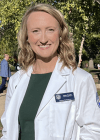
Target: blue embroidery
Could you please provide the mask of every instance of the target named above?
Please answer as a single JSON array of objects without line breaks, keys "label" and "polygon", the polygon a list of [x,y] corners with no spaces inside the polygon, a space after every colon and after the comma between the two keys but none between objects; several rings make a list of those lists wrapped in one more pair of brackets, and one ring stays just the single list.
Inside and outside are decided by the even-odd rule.
[{"label": "blue embroidery", "polygon": [[100,108],[100,103],[98,93],[96,93],[96,101],[99,108]]},{"label": "blue embroidery", "polygon": [[73,92],[69,92],[69,93],[55,94],[55,98],[56,102],[60,102],[64,101],[73,100],[75,99],[74,96]]}]

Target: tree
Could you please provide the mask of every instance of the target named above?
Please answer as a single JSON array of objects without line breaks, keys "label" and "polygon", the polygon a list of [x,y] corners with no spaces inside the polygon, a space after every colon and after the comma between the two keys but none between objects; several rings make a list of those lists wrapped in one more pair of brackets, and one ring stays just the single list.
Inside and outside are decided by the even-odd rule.
[{"label": "tree", "polygon": [[[1,38],[0,39],[0,53],[2,54],[7,53],[11,55],[9,56],[14,56],[14,54],[16,54],[17,49],[18,45],[17,40],[17,35],[20,25],[22,17],[27,7],[31,5],[31,0],[16,0],[18,1],[12,0],[3,0],[1,1],[0,2],[0,30],[1,31],[0,34]],[[35,3],[36,1],[34,0],[33,2]]]},{"label": "tree", "polygon": [[88,0],[90,1],[84,0],[68,0],[65,2],[59,2],[59,0],[58,1],[58,3],[56,5],[57,9],[59,9],[63,14],[66,21],[70,27],[71,30],[70,30],[73,34],[74,41],[76,52],[76,56],[78,56],[82,40],[82,39],[85,35],[85,40],[83,46],[84,44],[83,51],[83,58],[88,59],[92,57],[93,58],[95,58],[97,53],[98,53],[97,50],[100,49],[100,46],[95,42],[98,41],[99,41],[100,31],[100,12],[100,5],[96,2],[93,1],[95,0]]},{"label": "tree", "polygon": [[48,3],[54,6],[61,11],[69,27],[70,32],[73,34],[73,39],[75,46],[76,54],[77,58],[78,58],[80,47],[81,45],[82,39],[85,35],[85,40],[83,45],[83,49],[82,51],[83,55],[82,59],[86,58],[88,59],[91,57],[95,58],[97,53],[98,53],[97,50],[100,49],[100,46],[98,42],[100,41],[100,13],[100,5],[96,2],[93,1],[95,0],[88,0],[90,1],[84,0],[55,0],[57,1],[51,0],[32,0],[34,1],[29,0],[25,1],[27,0],[4,0],[0,1],[0,46],[0,50],[1,54],[6,52],[10,54],[10,56],[14,56],[15,53],[16,55],[18,45],[17,40],[17,35],[20,25],[23,15],[26,10],[30,5],[34,5],[38,3]]}]

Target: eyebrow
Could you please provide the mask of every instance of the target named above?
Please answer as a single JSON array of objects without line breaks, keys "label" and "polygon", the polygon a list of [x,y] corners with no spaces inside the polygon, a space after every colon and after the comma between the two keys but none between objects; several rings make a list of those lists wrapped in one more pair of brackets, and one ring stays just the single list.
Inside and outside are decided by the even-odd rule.
[{"label": "eyebrow", "polygon": [[[46,26],[46,30],[48,28],[57,28],[53,26],[49,26],[47,28]],[[32,28],[32,30],[37,29],[41,29],[38,27],[34,27],[36,28]]]}]

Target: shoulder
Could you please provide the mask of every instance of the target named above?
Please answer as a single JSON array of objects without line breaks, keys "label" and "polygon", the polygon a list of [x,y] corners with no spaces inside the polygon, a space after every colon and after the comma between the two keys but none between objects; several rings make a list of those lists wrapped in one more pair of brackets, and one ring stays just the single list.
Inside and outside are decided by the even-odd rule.
[{"label": "shoulder", "polygon": [[26,72],[24,70],[20,70],[18,71],[11,76],[10,79],[12,80],[16,79],[16,80],[20,78],[23,73],[23,76]]},{"label": "shoulder", "polygon": [[30,66],[27,71],[23,70],[22,69],[17,71],[17,72],[9,78],[12,80],[18,80],[25,76],[31,76],[32,70],[32,66]]},{"label": "shoulder", "polygon": [[16,79],[16,81],[19,77],[20,73],[18,70],[17,72],[13,74],[10,78],[12,80]]},{"label": "shoulder", "polygon": [[78,67],[77,68],[75,71],[75,74],[82,77],[86,76],[90,76],[91,74],[88,72]]},{"label": "shoulder", "polygon": [[4,58],[1,62],[1,65],[3,63],[7,64],[8,63]]},{"label": "shoulder", "polygon": [[[57,63],[56,68],[57,71],[60,71],[61,74],[63,74],[63,75],[70,75],[71,77],[75,77],[76,78],[76,80],[83,80],[83,79],[86,79],[87,77],[91,77],[91,74],[84,70],[78,67],[73,71],[72,67],[69,68],[66,66],[62,68],[62,62]],[[62,69],[61,68],[62,68]]]},{"label": "shoulder", "polygon": [[8,85],[8,90],[9,88],[12,92],[12,95],[14,91],[20,82],[22,79],[23,81],[24,75],[26,78],[25,74],[26,75],[25,71],[21,70],[18,71],[10,77]]},{"label": "shoulder", "polygon": [[4,58],[1,62],[1,63],[5,62],[5,60]]},{"label": "shoulder", "polygon": [[15,85],[17,85],[21,78],[23,72],[23,77],[25,74],[26,73],[22,71],[24,70],[20,70],[18,71],[10,77],[9,82]]},{"label": "shoulder", "polygon": [[88,72],[78,67],[77,68],[74,72],[74,74],[76,81],[80,82],[78,81],[82,82],[80,81],[86,82],[88,80],[93,80],[93,79],[92,75]]}]

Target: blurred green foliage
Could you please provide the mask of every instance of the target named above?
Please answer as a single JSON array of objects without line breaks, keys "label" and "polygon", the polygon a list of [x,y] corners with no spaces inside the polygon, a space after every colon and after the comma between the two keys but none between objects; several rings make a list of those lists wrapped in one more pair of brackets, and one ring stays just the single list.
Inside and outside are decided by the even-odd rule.
[{"label": "blurred green foliage", "polygon": [[51,0],[32,0],[34,1],[29,0],[25,1],[27,0],[2,0],[0,2],[0,49],[0,55],[1,53],[0,59],[3,58],[4,53],[8,53],[9,54],[11,58],[9,61],[12,65],[14,62],[14,55],[18,55],[18,51],[17,49],[18,47],[17,36],[23,16],[27,8],[32,5],[36,5],[38,3],[48,3],[52,5],[62,12],[67,23],[68,24],[72,39],[75,45],[76,55],[78,60],[78,58],[79,50],[83,35],[85,38],[83,53],[82,60],[89,60],[89,58],[97,59],[99,59],[95,57],[100,54],[100,10],[100,6],[97,2],[93,0],[89,1],[85,0],[55,0],[57,1]]},{"label": "blurred green foliage", "polygon": [[98,90],[98,94],[100,97],[100,90]]}]

